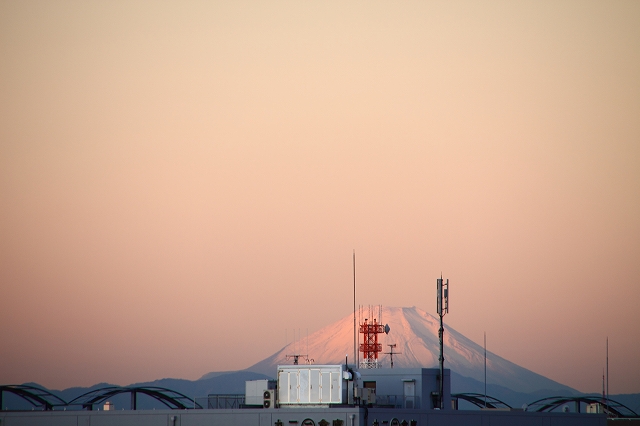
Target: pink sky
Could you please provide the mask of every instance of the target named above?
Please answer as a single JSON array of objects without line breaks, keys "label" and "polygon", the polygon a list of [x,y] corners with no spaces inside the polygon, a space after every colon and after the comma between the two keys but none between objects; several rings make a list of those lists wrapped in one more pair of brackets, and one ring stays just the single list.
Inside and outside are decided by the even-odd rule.
[{"label": "pink sky", "polygon": [[524,367],[585,392],[600,392],[607,335],[610,341],[610,393],[640,393],[640,1],[479,2],[443,1],[216,1],[146,2],[14,1],[0,1],[0,385],[33,381],[54,389],[105,382],[124,384],[167,377],[195,379],[210,371],[242,369],[278,351],[285,343],[285,329],[317,330],[352,311],[352,249],[358,255],[358,303],[419,307],[435,314],[435,279],[442,274],[451,281],[452,301],[447,323],[479,344],[486,330],[490,350]]}]

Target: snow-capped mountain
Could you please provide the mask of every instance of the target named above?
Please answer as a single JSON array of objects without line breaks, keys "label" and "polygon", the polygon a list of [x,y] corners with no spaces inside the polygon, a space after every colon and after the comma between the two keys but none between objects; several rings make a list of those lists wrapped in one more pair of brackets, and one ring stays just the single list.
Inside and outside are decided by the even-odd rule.
[{"label": "snow-capped mountain", "polygon": [[[430,368],[438,366],[439,344],[438,334],[439,319],[432,315],[415,307],[406,308],[392,307],[384,307],[382,311],[382,323],[390,325],[390,331],[388,335],[381,334],[378,342],[383,344],[383,352],[389,352],[388,344],[397,344],[393,351],[402,353],[394,356],[394,368],[423,367]],[[247,370],[274,376],[278,364],[291,364],[293,360],[287,359],[286,355],[296,354],[308,354],[315,364],[333,364],[344,363],[345,355],[349,355],[349,363],[353,363],[353,317],[351,313],[342,319],[321,329],[299,342],[289,344],[273,355],[248,368]],[[573,394],[577,391],[517,365],[491,352],[487,352],[487,383],[502,386],[517,392],[528,393],[545,392],[550,393]],[[445,368],[450,368],[454,374],[484,382],[484,348],[445,324],[444,345]],[[380,355],[379,360],[386,369],[390,366],[390,355]]]}]

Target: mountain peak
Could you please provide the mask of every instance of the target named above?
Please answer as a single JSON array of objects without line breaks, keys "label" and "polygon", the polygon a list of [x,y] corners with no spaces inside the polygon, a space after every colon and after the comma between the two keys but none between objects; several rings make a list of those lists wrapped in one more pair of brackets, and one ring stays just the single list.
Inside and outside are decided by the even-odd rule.
[{"label": "mountain peak", "polygon": [[[390,368],[390,362],[389,345],[394,343],[394,368],[434,368],[438,366],[439,350],[439,318],[414,306],[412,307],[382,307],[381,323],[390,325],[389,335],[380,334],[378,342],[382,344],[383,353],[379,355],[379,361],[383,368]],[[289,344],[271,356],[246,369],[274,376],[278,365],[291,364],[291,360],[286,355],[301,354],[308,354],[315,364],[339,364],[344,362],[346,354],[353,356],[353,314],[351,313],[343,318],[309,335],[307,339]],[[517,365],[491,352],[487,352],[487,383],[503,386],[516,391],[529,393],[544,390],[551,390],[561,392],[576,392],[570,388]],[[484,381],[484,349],[457,331],[445,325],[444,344],[445,368],[450,368],[454,373],[480,381]]]}]

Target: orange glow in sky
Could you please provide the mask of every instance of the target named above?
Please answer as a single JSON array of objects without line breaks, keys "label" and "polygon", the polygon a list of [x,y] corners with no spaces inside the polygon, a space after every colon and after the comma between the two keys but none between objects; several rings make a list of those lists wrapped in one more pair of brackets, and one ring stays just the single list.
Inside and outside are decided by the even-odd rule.
[{"label": "orange glow in sky", "polygon": [[314,1],[6,1],[0,3],[0,384],[35,382],[54,389],[108,382],[122,385],[168,377],[195,379],[210,371],[243,369],[276,352],[285,344],[285,329],[316,330],[352,312],[352,249],[358,254],[358,305],[415,306],[435,314],[435,282],[441,273],[452,283],[448,324],[480,344],[485,330],[491,352],[583,392],[600,392],[608,337],[611,394],[640,392],[640,6],[638,1]]}]

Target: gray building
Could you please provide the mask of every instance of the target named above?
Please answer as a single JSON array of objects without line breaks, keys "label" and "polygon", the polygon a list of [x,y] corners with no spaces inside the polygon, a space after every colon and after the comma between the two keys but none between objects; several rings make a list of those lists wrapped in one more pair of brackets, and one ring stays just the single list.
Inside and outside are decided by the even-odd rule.
[{"label": "gray building", "polygon": [[345,365],[288,365],[278,367],[278,381],[260,380],[247,382],[245,395],[236,395],[247,403],[234,408],[210,409],[182,409],[140,410],[118,410],[108,403],[94,411],[93,404],[86,405],[84,410],[57,406],[45,411],[0,411],[0,426],[440,426],[558,426],[563,425],[606,426],[606,415],[601,413],[533,412],[491,409],[462,411],[453,409],[451,403],[450,370],[444,370],[444,410],[437,409],[439,398],[439,369],[412,368],[408,369],[363,369],[357,372]]},{"label": "gray building", "polygon": [[485,410],[468,411],[419,409],[376,408],[336,406],[335,407],[295,408],[196,410],[149,410],[127,411],[68,411],[0,412],[0,426],[399,426],[403,425],[426,426],[555,426],[606,426],[606,418],[605,414],[586,414]]},{"label": "gray building", "polygon": [[[435,409],[438,405],[439,383],[439,369],[415,368],[399,368],[395,369],[359,369],[362,383],[357,384],[365,389],[370,388],[375,388],[375,405],[383,407],[414,409]],[[444,406],[446,410],[451,409],[450,369],[444,369]]]}]

